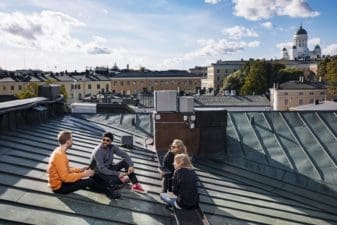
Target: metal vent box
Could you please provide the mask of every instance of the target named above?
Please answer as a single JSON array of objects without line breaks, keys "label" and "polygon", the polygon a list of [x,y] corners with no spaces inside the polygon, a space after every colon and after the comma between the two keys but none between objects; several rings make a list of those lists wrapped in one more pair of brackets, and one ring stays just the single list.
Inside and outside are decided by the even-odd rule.
[{"label": "metal vent box", "polygon": [[97,112],[96,108],[96,104],[92,103],[72,103],[71,106],[71,112],[74,113],[95,113]]},{"label": "metal vent box", "polygon": [[182,112],[193,112],[194,108],[194,97],[190,96],[181,96],[179,99],[179,111]]},{"label": "metal vent box", "polygon": [[121,145],[127,147],[133,147],[133,136],[128,135],[124,135],[122,136],[121,137]]},{"label": "metal vent box", "polygon": [[165,91],[155,91],[154,94],[154,102],[155,110],[158,112],[177,112],[177,91],[167,90]]}]

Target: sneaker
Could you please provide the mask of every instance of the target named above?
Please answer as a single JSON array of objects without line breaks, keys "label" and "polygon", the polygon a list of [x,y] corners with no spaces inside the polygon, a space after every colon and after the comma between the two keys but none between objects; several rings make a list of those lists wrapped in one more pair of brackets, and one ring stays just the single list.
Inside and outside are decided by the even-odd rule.
[{"label": "sneaker", "polygon": [[132,190],[138,192],[144,193],[145,191],[141,185],[142,184],[136,183],[132,185]]},{"label": "sneaker", "polygon": [[121,193],[119,191],[115,190],[109,190],[109,188],[106,192],[107,197],[109,197],[111,199],[117,199],[121,197]]},{"label": "sneaker", "polygon": [[124,184],[127,184],[130,180],[128,176],[121,176],[123,177],[119,177],[120,181]]}]

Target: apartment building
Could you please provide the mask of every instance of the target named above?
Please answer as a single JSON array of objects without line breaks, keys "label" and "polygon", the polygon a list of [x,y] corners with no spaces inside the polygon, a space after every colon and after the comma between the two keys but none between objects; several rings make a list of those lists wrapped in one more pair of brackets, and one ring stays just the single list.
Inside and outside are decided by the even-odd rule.
[{"label": "apartment building", "polygon": [[306,82],[302,80],[298,81],[290,81],[277,85],[270,89],[270,102],[273,110],[288,110],[292,107],[309,104],[314,104],[326,100],[328,92],[325,84],[317,82]]},{"label": "apartment building", "polygon": [[63,85],[68,95],[68,103],[74,102],[78,101],[84,97],[90,95],[96,95],[99,93],[108,92],[125,95],[130,95],[145,92],[152,92],[156,90],[175,90],[187,93],[195,93],[201,86],[201,76],[196,74],[189,73],[188,71],[179,70],[157,71],[136,71],[124,70],[102,75],[93,71],[78,73],[56,73],[37,74],[26,76],[21,80],[17,78],[20,76],[4,76],[0,77],[0,95],[14,95],[20,91],[31,82],[39,85],[49,83]]},{"label": "apartment building", "polygon": [[208,91],[218,91],[222,88],[224,79],[226,77],[230,74],[237,71],[243,67],[245,65],[246,61],[242,60],[238,61],[224,61],[220,60],[215,63],[214,63],[207,67],[207,77],[202,79],[201,82],[201,87],[206,89]]}]

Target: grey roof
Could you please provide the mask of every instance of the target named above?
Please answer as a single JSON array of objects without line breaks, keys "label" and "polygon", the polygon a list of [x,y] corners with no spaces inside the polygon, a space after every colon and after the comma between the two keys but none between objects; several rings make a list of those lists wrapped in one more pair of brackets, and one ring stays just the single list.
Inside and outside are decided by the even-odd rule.
[{"label": "grey roof", "polygon": [[203,95],[199,96],[194,96],[194,103],[196,107],[209,106],[233,106],[237,107],[246,106],[260,106],[265,107],[270,106],[270,103],[267,97],[263,95],[245,96],[216,96]]},{"label": "grey roof", "polygon": [[306,89],[325,89],[327,88],[325,84],[324,83],[316,82],[307,82],[293,81],[289,81],[284,83],[283,83],[279,85],[278,89],[289,90]]},{"label": "grey roof", "polygon": [[0,79],[0,83],[3,82],[14,82],[15,80],[10,77],[3,77],[1,78]]},{"label": "grey roof", "polygon": [[[174,217],[159,200],[161,181],[157,172],[158,160],[156,153],[143,147],[147,132],[136,132],[127,127],[122,131],[124,118],[113,118],[108,114],[100,115],[91,116],[81,115],[77,116],[71,115],[53,119],[39,125],[22,127],[10,132],[3,132],[0,136],[0,192],[1,198],[0,223],[9,224],[142,224],[175,224]],[[310,224],[314,225],[337,224],[336,163],[337,155],[334,150],[336,149],[337,121],[336,112],[305,112],[301,113],[283,112],[243,112],[229,114],[227,129],[227,157],[221,161],[202,160],[194,161],[194,165],[199,178],[200,206],[211,224],[215,225],[232,224],[237,225],[274,224],[291,225]],[[83,190],[66,195],[54,194],[47,188],[45,171],[50,153],[57,144],[56,137],[57,132],[64,129],[72,130],[74,135],[74,144],[68,153],[71,165],[76,166],[87,165],[92,148],[98,143],[102,132],[108,130],[116,134],[117,145],[121,134],[134,134],[136,141],[135,149],[123,149],[129,153],[134,161],[139,180],[149,192],[145,194],[137,194],[127,190],[122,191],[122,199],[110,200],[102,194]],[[139,122],[147,124],[145,120],[150,121],[151,117],[145,115]],[[121,125],[115,128],[116,121],[121,121]],[[254,122],[250,122],[250,117],[254,117]],[[128,122],[132,116],[126,116]],[[140,131],[143,125],[138,123]],[[108,122],[104,123],[104,116]]]},{"label": "grey roof", "polygon": [[138,77],[201,77],[200,75],[191,73],[185,70],[169,70],[165,71],[143,71],[145,72],[139,71],[123,71],[115,74],[111,77],[123,77],[127,78]]}]

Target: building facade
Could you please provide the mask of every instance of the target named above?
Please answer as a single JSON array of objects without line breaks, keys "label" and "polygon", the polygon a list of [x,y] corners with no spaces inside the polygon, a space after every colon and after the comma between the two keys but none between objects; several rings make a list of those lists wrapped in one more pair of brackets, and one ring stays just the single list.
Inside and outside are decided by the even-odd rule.
[{"label": "building facade", "polygon": [[3,77],[0,78],[0,95],[14,95],[18,93],[30,83],[40,85],[48,83],[63,85],[68,95],[68,103],[80,101],[83,97],[95,95],[106,92],[109,93],[125,95],[130,95],[147,92],[152,92],[156,90],[177,90],[178,92],[191,93],[195,93],[201,86],[201,76],[180,70],[172,70],[170,71],[120,71],[112,74],[104,75],[98,74],[94,72],[78,73],[72,73],[46,74],[42,77],[35,75],[30,76],[26,81],[20,81],[9,76]]},{"label": "building facade", "polygon": [[214,63],[207,67],[207,78],[203,78],[201,81],[201,88],[203,88],[209,91],[210,92],[214,91],[218,92],[222,88],[224,79],[230,74],[239,70],[245,65],[246,61],[241,60],[235,61],[222,61],[220,60],[215,63]]},{"label": "building facade", "polygon": [[326,100],[328,94],[326,85],[316,82],[306,82],[302,80],[300,81],[289,81],[279,85],[275,85],[274,87],[270,89],[270,103],[274,111],[275,110],[286,111],[293,107],[309,104],[316,104]]}]

